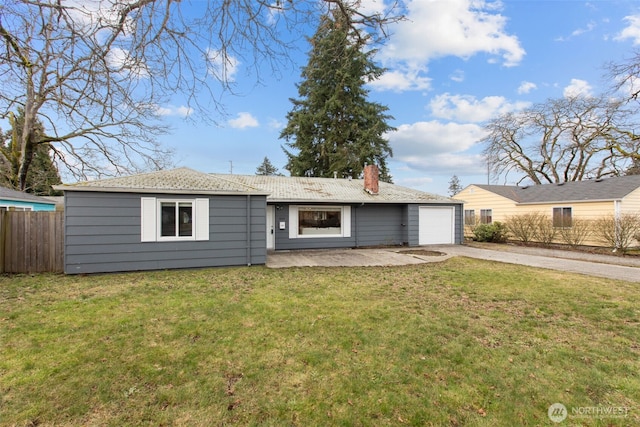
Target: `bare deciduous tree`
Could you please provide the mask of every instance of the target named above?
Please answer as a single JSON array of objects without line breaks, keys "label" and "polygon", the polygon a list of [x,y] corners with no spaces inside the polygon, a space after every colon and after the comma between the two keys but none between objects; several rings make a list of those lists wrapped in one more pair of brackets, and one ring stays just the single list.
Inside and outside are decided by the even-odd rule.
[{"label": "bare deciduous tree", "polygon": [[[157,144],[157,135],[167,130],[159,120],[161,107],[175,94],[183,96],[189,109],[207,117],[224,112],[220,94],[233,89],[233,72],[239,61],[253,71],[259,81],[259,67],[266,62],[274,72],[289,59],[291,43],[303,36],[300,28],[332,8],[350,17],[350,24],[384,37],[385,25],[401,17],[378,13],[366,14],[361,12],[358,0],[276,0],[222,0],[189,3],[176,0],[5,0],[0,6],[0,80],[3,89],[0,95],[0,117],[8,119],[21,108],[24,112],[24,123],[20,138],[20,155],[17,181],[23,189],[35,146],[48,143],[52,148],[56,162],[77,177],[131,172],[139,168],[158,169],[171,162],[170,152]],[[45,126],[45,133],[36,134],[32,128],[38,120]]]},{"label": "bare deciduous tree", "polygon": [[494,174],[498,176],[514,172],[536,184],[575,181],[591,178],[622,175],[630,163],[630,159],[639,157],[640,139],[634,134],[632,122],[633,112],[626,108],[625,102],[605,97],[594,97],[578,96],[551,100],[519,112],[505,114],[489,122],[486,127],[488,134],[482,142],[486,144],[484,154]]}]

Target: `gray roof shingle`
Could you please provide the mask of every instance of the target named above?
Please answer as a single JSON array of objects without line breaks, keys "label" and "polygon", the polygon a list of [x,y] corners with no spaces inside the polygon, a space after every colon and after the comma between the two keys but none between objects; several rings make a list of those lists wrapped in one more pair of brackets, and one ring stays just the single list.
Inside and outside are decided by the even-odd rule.
[{"label": "gray roof shingle", "polygon": [[268,200],[272,202],[325,202],[348,203],[352,202],[361,203],[414,203],[418,202],[443,203],[461,202],[446,197],[384,182],[379,182],[379,191],[377,195],[373,195],[364,191],[364,179],[344,179],[305,177],[270,176],[258,175],[229,175],[213,174],[219,177],[261,189],[269,193]]},{"label": "gray roof shingle", "polygon": [[43,197],[37,196],[27,193],[18,191],[4,187],[0,187],[0,199],[29,202],[48,204],[53,204],[54,206],[55,202],[49,199]]},{"label": "gray roof shingle", "polygon": [[54,187],[57,189],[67,191],[131,192],[155,192],[195,194],[199,193],[206,194],[235,193],[246,194],[266,194],[265,192],[241,183],[225,179],[221,177],[196,171],[188,168],[176,168],[178,169],[167,170],[93,181],[85,181],[72,184],[67,184]]},{"label": "gray roof shingle", "polygon": [[217,174],[203,173],[187,168],[176,169],[108,179],[67,184],[54,187],[59,190],[70,191],[130,192],[148,192],[190,194],[220,194],[255,194],[266,195],[269,202],[352,203],[462,203],[450,198],[383,182],[379,182],[379,194],[372,195],[364,191],[364,179],[344,179],[299,177]]},{"label": "gray roof shingle", "polygon": [[621,176],[603,179],[568,182],[561,184],[551,184],[523,186],[481,185],[475,183],[475,186],[492,192],[521,204],[532,203],[570,202],[604,200],[620,200],[636,189],[640,188],[640,175]]}]

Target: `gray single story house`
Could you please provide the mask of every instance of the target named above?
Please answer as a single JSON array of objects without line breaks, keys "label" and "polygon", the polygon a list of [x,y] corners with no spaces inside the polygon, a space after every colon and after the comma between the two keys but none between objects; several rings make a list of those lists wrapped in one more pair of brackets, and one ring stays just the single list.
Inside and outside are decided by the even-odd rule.
[{"label": "gray single story house", "polygon": [[184,168],[110,179],[57,186],[65,195],[65,272],[69,274],[144,270],[266,264],[267,250],[287,250],[321,248],[341,248],[390,245],[460,244],[463,239],[462,202],[456,200],[378,181],[378,167],[368,166],[365,170],[365,179],[345,179],[244,175],[208,174]]}]

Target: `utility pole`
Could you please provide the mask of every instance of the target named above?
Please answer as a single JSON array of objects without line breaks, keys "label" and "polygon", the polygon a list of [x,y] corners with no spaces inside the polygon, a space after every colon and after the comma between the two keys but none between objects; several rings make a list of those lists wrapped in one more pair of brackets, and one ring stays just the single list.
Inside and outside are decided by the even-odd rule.
[{"label": "utility pole", "polygon": [[230,165],[230,174],[233,174],[233,164],[232,160],[229,161]]}]

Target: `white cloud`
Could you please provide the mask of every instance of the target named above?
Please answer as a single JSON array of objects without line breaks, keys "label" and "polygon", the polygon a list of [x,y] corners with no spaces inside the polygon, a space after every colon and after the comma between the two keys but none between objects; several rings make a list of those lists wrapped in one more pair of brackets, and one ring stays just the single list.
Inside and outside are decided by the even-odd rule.
[{"label": "white cloud", "polygon": [[424,171],[428,169],[432,172],[439,171],[446,172],[463,168],[467,170],[475,169],[482,170],[482,161],[478,154],[464,153],[474,146],[486,133],[481,126],[473,124],[466,124],[444,123],[435,121],[401,125],[396,131],[386,135],[394,153],[393,161],[405,163],[409,168],[419,171]]},{"label": "white cloud", "polygon": [[232,128],[241,129],[252,127],[259,127],[259,122],[254,116],[247,112],[239,112],[237,118],[229,120],[228,123]]},{"label": "white cloud", "polygon": [[623,41],[631,38],[634,45],[640,45],[640,15],[631,15],[624,18],[624,20],[629,24],[613,39],[616,40]]},{"label": "white cloud", "polygon": [[518,94],[527,94],[531,92],[533,90],[537,89],[537,85],[533,82],[523,81],[518,88],[517,91]]},{"label": "white cloud", "polygon": [[177,107],[172,105],[166,107],[162,107],[158,106],[156,109],[157,114],[161,116],[173,116],[186,117],[190,116],[193,112],[192,108],[185,106],[181,106]]},{"label": "white cloud", "polygon": [[452,95],[448,93],[444,93],[433,98],[429,105],[432,111],[433,117],[461,122],[482,122],[504,113],[520,110],[530,105],[526,102],[508,102],[504,97],[498,96],[489,96],[478,100],[474,96],[466,95]]},{"label": "white cloud", "polygon": [[428,90],[431,85],[431,79],[422,75],[421,70],[417,69],[406,71],[397,70],[385,72],[379,79],[368,83],[374,90],[391,90],[401,92],[411,90]]},{"label": "white cloud", "polygon": [[384,0],[361,0],[359,6],[358,11],[364,14],[368,15],[372,15],[378,13],[383,15],[387,7]]},{"label": "white cloud", "polygon": [[572,79],[570,84],[564,88],[563,93],[563,97],[571,97],[580,95],[585,96],[592,96],[592,88],[587,81],[579,79]]},{"label": "white cloud", "polygon": [[266,18],[269,25],[275,25],[282,14],[283,15],[285,12],[285,7],[279,2],[272,2],[268,7],[267,12],[266,10],[267,16]]},{"label": "white cloud", "polygon": [[269,124],[268,122],[268,127],[275,130],[279,130],[284,128],[285,127],[285,123],[283,121],[276,119],[270,119]]},{"label": "white cloud", "polygon": [[451,80],[459,83],[464,81],[465,77],[465,74],[463,70],[458,70],[460,69],[456,70],[450,75],[450,78]]},{"label": "white cloud", "polygon": [[583,34],[593,31],[597,26],[596,22],[591,21],[583,28],[579,28],[573,31],[572,32],[570,36],[568,37],[561,36],[555,39],[557,41],[563,42],[568,41],[573,38],[580,36]]},{"label": "white cloud", "polygon": [[425,66],[431,59],[448,56],[467,58],[479,53],[486,53],[495,57],[500,57],[504,66],[516,66],[526,54],[516,36],[507,34],[505,30],[507,19],[496,10],[500,3],[481,0],[457,0],[437,1],[413,0],[408,3],[407,20],[399,23],[392,28],[392,35],[388,44],[380,50],[380,56],[385,63],[403,62],[415,66],[421,64]]},{"label": "white cloud", "polygon": [[237,73],[240,63],[235,57],[227,55],[222,51],[209,48],[207,51],[208,71],[210,75],[219,80],[225,82],[233,82],[235,79],[235,74]]},{"label": "white cloud", "polygon": [[132,78],[144,78],[149,77],[149,72],[145,64],[139,60],[131,56],[129,51],[121,48],[112,48],[107,54],[106,59],[107,63],[112,70],[122,75],[125,75]]}]

